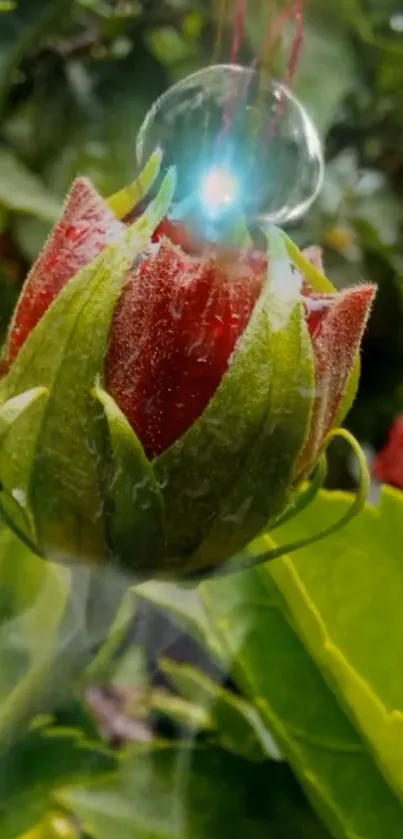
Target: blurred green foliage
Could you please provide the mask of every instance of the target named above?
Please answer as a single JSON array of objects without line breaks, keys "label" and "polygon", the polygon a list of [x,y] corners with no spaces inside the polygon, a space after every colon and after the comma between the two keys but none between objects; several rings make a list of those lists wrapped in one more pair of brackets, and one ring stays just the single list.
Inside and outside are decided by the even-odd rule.
[{"label": "blurred green foliage", "polygon": [[[3,333],[21,282],[43,241],[75,174],[86,172],[106,195],[133,177],[135,137],[150,103],[175,80],[214,60],[228,60],[235,0],[228,0],[220,55],[213,55],[220,4],[212,0],[18,0],[0,4],[0,328]],[[327,177],[321,197],[293,234],[301,243],[318,242],[324,246],[327,270],[340,286],[363,279],[379,283],[379,295],[365,342],[362,388],[349,422],[362,441],[380,446],[394,415],[403,407],[402,365],[403,359],[402,301],[403,247],[401,237],[403,210],[403,3],[399,0],[311,0],[307,4],[303,49],[294,88],[315,119],[326,143]],[[270,19],[286,2],[249,0],[248,20],[241,52],[241,60],[250,61],[259,50]],[[291,23],[283,32],[279,72],[285,65],[293,34]]]}]

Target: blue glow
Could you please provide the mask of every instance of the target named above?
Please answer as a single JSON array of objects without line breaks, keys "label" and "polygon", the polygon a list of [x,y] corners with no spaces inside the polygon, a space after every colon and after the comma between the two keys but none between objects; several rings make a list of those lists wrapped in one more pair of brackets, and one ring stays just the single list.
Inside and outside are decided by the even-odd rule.
[{"label": "blue glow", "polygon": [[203,175],[200,181],[200,191],[199,196],[204,213],[213,219],[223,215],[232,208],[239,198],[240,190],[240,185],[236,176],[228,169],[218,166],[210,169]]}]

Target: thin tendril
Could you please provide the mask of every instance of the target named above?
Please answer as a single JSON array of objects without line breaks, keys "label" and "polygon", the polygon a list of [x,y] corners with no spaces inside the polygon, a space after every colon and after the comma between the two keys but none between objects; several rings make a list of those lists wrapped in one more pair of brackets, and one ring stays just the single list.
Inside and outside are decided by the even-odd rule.
[{"label": "thin tendril", "polygon": [[[370,482],[370,476],[365,456],[359,444],[352,434],[345,429],[339,428],[331,431],[326,438],[324,448],[325,450],[336,437],[342,437],[351,447],[359,462],[360,475],[358,489],[353,502],[341,518],[328,527],[311,536],[304,539],[249,556],[244,554],[232,562],[230,561],[226,567],[220,570],[220,574],[224,575],[248,569],[309,546],[337,532],[348,524],[363,508],[368,497]],[[270,540],[269,532],[265,537]]]},{"label": "thin tendril", "polygon": [[237,10],[233,35],[231,54],[231,63],[237,63],[238,59],[246,23],[247,11],[247,0],[238,0]]},{"label": "thin tendril", "polygon": [[327,458],[325,453],[320,459],[311,481],[308,486],[293,502],[279,519],[275,523],[270,532],[272,532],[289,520],[301,512],[313,501],[324,484],[327,476]]},{"label": "thin tendril", "polygon": [[220,6],[219,10],[216,36],[213,53],[213,58],[212,63],[216,64],[219,59],[221,52],[223,40],[224,26],[226,15],[227,0],[220,0]]},{"label": "thin tendril", "polygon": [[[230,64],[237,64],[239,58],[239,54],[246,23],[247,9],[247,0],[237,0],[237,8],[232,43]],[[223,133],[225,138],[231,126],[234,107],[236,103],[238,90],[235,78],[229,81],[230,88],[229,95],[225,105]]]}]

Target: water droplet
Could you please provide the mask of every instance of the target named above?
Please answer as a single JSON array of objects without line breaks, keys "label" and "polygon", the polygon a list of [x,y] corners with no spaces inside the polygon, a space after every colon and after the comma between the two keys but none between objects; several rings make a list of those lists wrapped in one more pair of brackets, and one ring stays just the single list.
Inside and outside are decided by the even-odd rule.
[{"label": "water droplet", "polygon": [[317,131],[306,110],[286,86],[255,70],[233,65],[220,65],[204,69],[184,79],[164,93],[155,103],[147,115],[139,133],[136,152],[138,163],[142,167],[158,145],[163,149],[165,166],[176,164],[178,174],[178,185],[172,212],[173,217],[189,219],[208,238],[215,239],[235,225],[242,214],[249,225],[265,226],[268,222],[281,223],[297,219],[305,213],[317,195],[323,179],[323,160],[321,144]]}]

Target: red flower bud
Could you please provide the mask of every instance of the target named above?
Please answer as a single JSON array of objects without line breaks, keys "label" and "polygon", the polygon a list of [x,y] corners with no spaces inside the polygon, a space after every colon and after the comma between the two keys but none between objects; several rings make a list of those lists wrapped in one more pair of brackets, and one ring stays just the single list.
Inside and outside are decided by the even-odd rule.
[{"label": "red flower bud", "polygon": [[[164,221],[157,230],[154,239],[128,277],[115,313],[106,368],[108,389],[136,432],[150,458],[157,456],[184,433],[201,414],[212,397],[229,365],[238,340],[244,331],[260,293],[268,267],[265,253],[206,247],[182,226]],[[124,228],[86,179],[78,179],[72,189],[63,215],[27,280],[10,331],[3,368],[8,368],[33,328],[68,281],[101,250],[121,236]],[[299,463],[299,472],[305,472],[314,461],[339,409],[361,340],[375,291],[372,285],[363,285],[339,293],[317,294],[305,283],[303,287],[306,321],[313,343],[317,389],[310,435]],[[305,253],[313,264],[321,266],[320,250],[312,248]]]},{"label": "red flower bud", "polygon": [[[138,572],[184,575],[216,566],[244,547],[269,522],[273,524],[292,503],[301,480],[315,468],[329,431],[344,418],[356,391],[358,351],[375,290],[368,284],[337,293],[321,272],[320,251],[312,248],[305,257],[275,229],[268,236],[268,252],[214,246],[201,242],[184,226],[162,218],[172,194],[173,178],[168,173],[158,197],[132,227],[120,220],[86,180],[76,180],[62,216],[26,281],[9,332],[3,357],[4,378],[0,385],[0,410],[16,427],[2,439],[2,480],[7,493],[2,509],[18,530],[46,556],[87,558],[102,563],[108,555]],[[130,190],[117,196],[127,209],[132,194]]]}]

